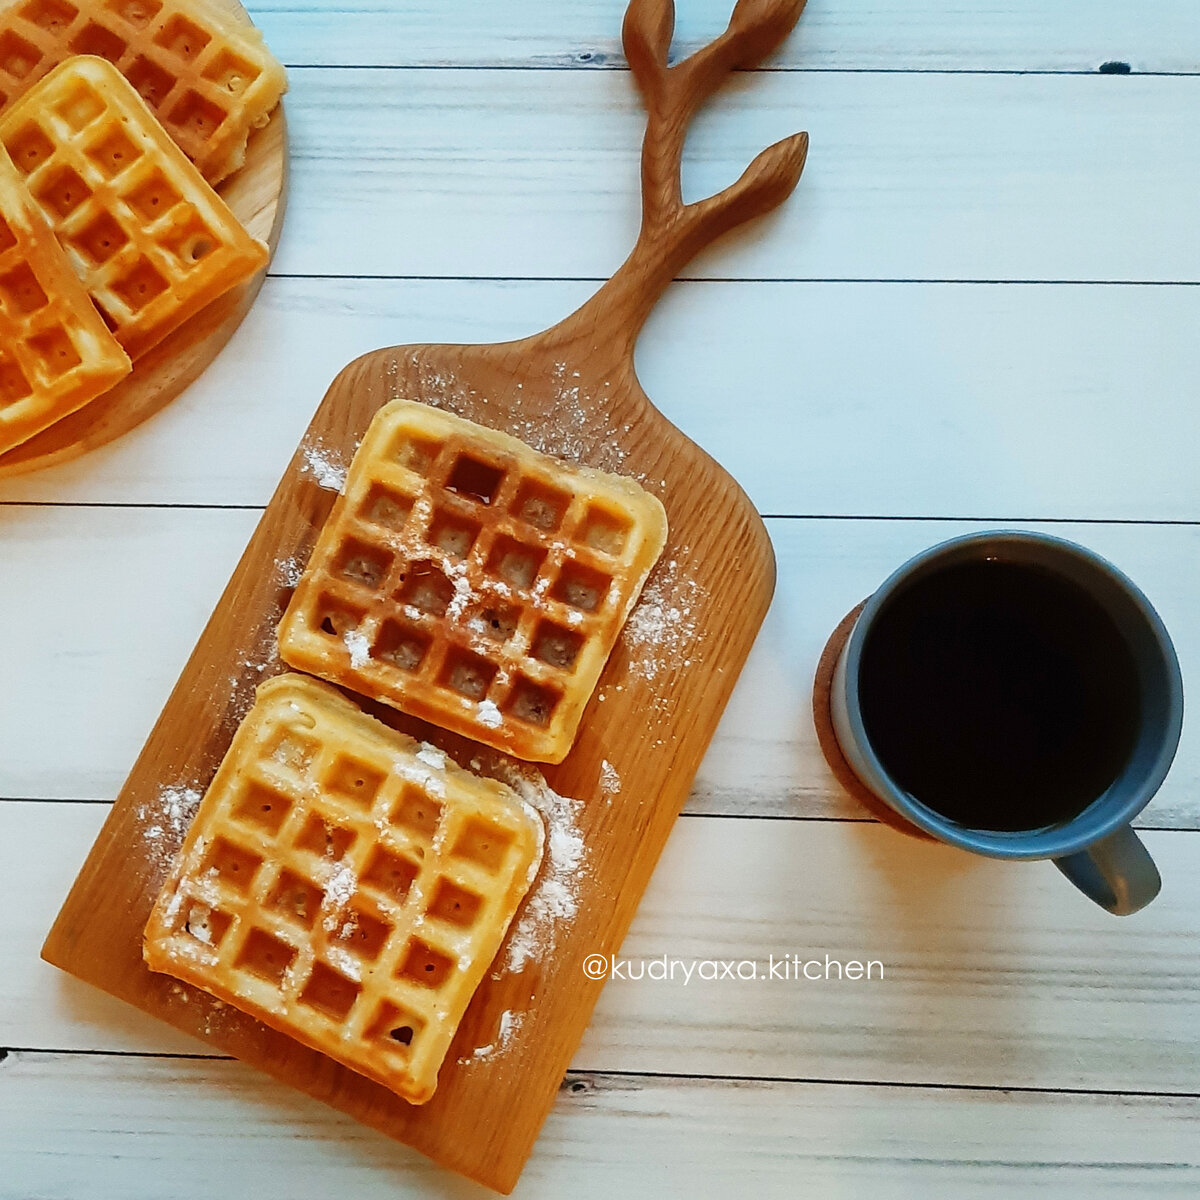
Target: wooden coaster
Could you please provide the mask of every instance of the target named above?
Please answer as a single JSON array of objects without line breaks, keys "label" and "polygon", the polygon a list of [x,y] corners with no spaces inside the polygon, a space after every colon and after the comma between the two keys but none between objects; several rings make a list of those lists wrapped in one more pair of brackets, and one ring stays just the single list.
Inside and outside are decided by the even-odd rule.
[{"label": "wooden coaster", "polygon": [[833,676],[838,659],[859,615],[866,603],[865,599],[845,616],[832,633],[820,656],[815,675],[813,691],[813,717],[820,748],[833,774],[845,790],[881,821],[906,834],[925,840],[935,840],[928,834],[904,818],[868,789],[855,774],[842,753],[833,727],[830,704]]}]

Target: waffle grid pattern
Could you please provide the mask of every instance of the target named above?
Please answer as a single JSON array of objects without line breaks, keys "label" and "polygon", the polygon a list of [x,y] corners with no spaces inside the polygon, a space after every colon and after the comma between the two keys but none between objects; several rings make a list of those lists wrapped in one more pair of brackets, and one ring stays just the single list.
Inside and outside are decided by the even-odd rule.
[{"label": "waffle grid pattern", "polygon": [[176,865],[147,926],[145,948],[148,965],[194,984],[419,1104],[428,1098],[462,1016],[539,864],[543,834],[540,819],[503,785],[436,762],[440,755],[364,715],[326,684],[287,674],[263,684],[195,818]]},{"label": "waffle grid pattern", "polygon": [[162,130],[135,91],[108,62],[94,58],[77,58],[64,63],[33,89],[0,120],[0,138],[118,341],[134,361],[203,307],[266,265],[268,249],[250,236]]},{"label": "waffle grid pattern", "polygon": [[259,32],[199,0],[23,0],[0,13],[0,114],[61,62],[74,55],[94,55],[111,61],[133,84],[171,136],[214,186],[243,164],[249,131],[264,124],[286,88],[285,71],[267,50]]},{"label": "waffle grid pattern", "polygon": [[352,464],[344,492],[327,522],[279,629],[284,661],[522,758],[556,763],[566,756],[585,707],[621,628],[666,540],[663,506],[631,480],[558,462],[509,437],[411,401],[394,401],[377,414]]},{"label": "waffle grid pattern", "polygon": [[0,146],[0,452],[7,451],[89,402],[129,373],[131,362],[103,323],[42,216],[29,197],[6,152]]}]

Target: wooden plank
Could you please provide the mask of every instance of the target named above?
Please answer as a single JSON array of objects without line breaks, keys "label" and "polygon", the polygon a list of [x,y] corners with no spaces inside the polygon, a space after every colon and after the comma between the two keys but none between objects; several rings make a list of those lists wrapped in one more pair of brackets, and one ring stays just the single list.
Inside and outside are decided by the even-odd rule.
[{"label": "wooden plank", "polygon": [[[1193,234],[1200,124],[1189,119],[1200,93],[1200,78],[766,72],[740,75],[700,117],[688,141],[685,189],[689,199],[732,183],[760,148],[804,128],[812,133],[810,165],[801,188],[771,223],[728,238],[688,269],[697,277],[1195,281],[1200,275],[1200,242]],[[293,70],[288,109],[294,172],[293,200],[275,268],[279,273],[606,278],[626,256],[636,234],[638,164],[643,118],[629,75],[622,72],[466,70]]]},{"label": "wooden plank", "polygon": [[[680,820],[618,957],[640,972],[651,959],[754,961],[765,976],[774,960],[795,954],[822,974],[825,959],[882,963],[872,979],[690,979],[677,967],[674,981],[614,979],[607,984],[573,1067],[586,1070],[1012,1087],[1016,1086],[1195,1093],[1200,1064],[1200,965],[1193,951],[1200,892],[1200,834],[1150,831],[1145,838],[1164,875],[1164,892],[1148,909],[1132,918],[1115,919],[1076,894],[1049,863],[1000,864],[914,841],[877,824],[811,823],[699,817]],[[208,1052],[212,1050],[36,960],[37,948],[104,810],[97,805],[0,804],[0,898],[13,914],[0,950],[0,1045],[42,1049]]]},{"label": "wooden plank", "polygon": [[[257,512],[147,509],[70,509],[14,507],[2,512],[6,567],[24,582],[21,590],[0,591],[0,627],[17,630],[28,623],[29,596],[37,597],[39,629],[55,629],[54,637],[13,638],[5,654],[9,686],[0,695],[0,797],[110,799],[116,794],[258,518]],[[688,807],[691,812],[806,817],[862,817],[864,812],[831,778],[817,747],[810,714],[810,684],[823,643],[840,618],[908,556],[944,538],[986,526],[979,522],[771,520],[780,573],[775,602],[699,775]],[[1190,567],[1200,559],[1200,527],[1105,524],[1031,525],[1085,543],[1115,561],[1147,591],[1174,635],[1187,679],[1200,672],[1200,632],[1192,616],[1200,607],[1200,579]],[[1200,828],[1200,729],[1189,715],[1173,772],[1140,823],[1147,826]]]},{"label": "wooden plank", "polygon": [[[1004,0],[986,5],[948,4],[943,0],[809,0],[797,34],[771,61],[780,69],[1088,71],[1111,59],[1126,61],[1137,71],[1196,71],[1200,65],[1200,15],[1191,0],[1160,0],[1138,7],[1114,0],[1062,0],[1052,6],[1032,0]],[[370,0],[327,4],[322,0],[261,0],[249,6],[276,54],[290,64],[432,66],[522,66],[608,68],[624,66],[619,35],[623,0],[495,0],[483,6],[475,0]],[[722,28],[733,0],[678,0],[675,55],[686,54]]]},{"label": "wooden plank", "polygon": [[[729,1085],[704,1081],[584,1075],[567,1080],[516,1194],[523,1199],[737,1195],[753,1180],[754,1195],[768,1198],[812,1194],[906,1200],[915,1195],[953,1195],[959,1200],[1005,1197],[1048,1185],[1056,1200],[1193,1195],[1200,1182],[1194,1127],[1200,1108],[1196,1100],[763,1083]],[[160,1200],[164,1167],[177,1200],[200,1200],[215,1195],[277,1195],[284,1180],[289,1200],[322,1200],[334,1193],[375,1200],[418,1194],[481,1199],[493,1193],[449,1177],[418,1156],[233,1062],[201,1063],[15,1054],[0,1067],[0,1150],[12,1195],[84,1195],[94,1200]]]},{"label": "wooden plank", "polygon": [[[1181,520],[1200,519],[1192,447],[1200,442],[1200,407],[1191,402],[1194,382],[1200,375],[1200,289],[1189,287],[1106,287],[684,282],[669,288],[638,347],[638,371],[647,390],[664,414],[723,461],[763,512]],[[430,281],[271,279],[244,328],[205,376],[149,425],[79,463],[0,484],[0,498],[15,500],[263,505],[270,495],[323,389],[345,362],[395,339],[489,341],[521,336],[550,324],[586,298],[596,285],[584,282]]]}]

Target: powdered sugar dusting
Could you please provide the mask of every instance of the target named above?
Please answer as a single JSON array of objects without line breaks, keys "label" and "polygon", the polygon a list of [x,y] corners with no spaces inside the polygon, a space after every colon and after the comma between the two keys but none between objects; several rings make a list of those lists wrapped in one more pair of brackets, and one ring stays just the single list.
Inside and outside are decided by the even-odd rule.
[{"label": "powdered sugar dusting", "polygon": [[196,987],[173,981],[168,992],[168,1000],[189,1007],[197,1033],[208,1035],[223,1031],[230,1022],[231,1015],[236,1021],[238,1014],[223,1002]]},{"label": "powdered sugar dusting", "polygon": [[600,787],[601,793],[609,803],[613,797],[620,793],[621,787],[620,775],[612,763],[605,759],[601,762]]},{"label": "powdered sugar dusting", "polygon": [[439,772],[444,772],[446,767],[446,756],[443,751],[427,743],[422,743],[415,757],[427,766]]},{"label": "powdered sugar dusting", "polygon": [[200,941],[208,945],[212,945],[212,933],[211,920],[212,910],[209,905],[201,903],[195,903],[188,910],[186,921],[187,929]]},{"label": "powdered sugar dusting", "polygon": [[466,575],[466,564],[461,562],[448,566],[449,575],[454,589],[454,594],[451,598],[446,610],[446,617],[453,621],[460,621],[467,606],[475,597],[469,581]]},{"label": "powdered sugar dusting", "polygon": [[608,379],[595,388],[583,380],[580,371],[559,360],[542,377],[519,380],[502,400],[483,394],[454,373],[424,361],[416,351],[403,362],[394,361],[388,370],[393,380],[391,399],[416,399],[468,419],[480,419],[480,409],[494,404],[496,416],[495,424],[537,451],[614,472],[619,471],[628,453],[621,443],[631,427],[611,422],[613,384]]},{"label": "powdered sugar dusting", "polygon": [[304,460],[301,471],[311,475],[320,488],[341,493],[345,485],[348,469],[347,465],[339,452],[328,448],[320,441],[306,443],[302,448]]},{"label": "powdered sugar dusting", "polygon": [[371,657],[371,648],[369,639],[358,627],[345,630],[343,639],[350,656],[351,666],[356,669],[361,669],[367,665]]},{"label": "powdered sugar dusting", "polygon": [[622,636],[629,653],[631,675],[652,681],[668,669],[691,666],[696,630],[694,607],[703,594],[697,582],[681,570],[677,558],[658,565],[627,622]]},{"label": "powdered sugar dusting", "polygon": [[502,713],[494,702],[486,698],[478,703],[476,717],[479,724],[487,728],[494,729],[499,728],[502,723]]},{"label": "powdered sugar dusting", "polygon": [[202,792],[194,786],[172,785],[162,787],[153,802],[139,805],[135,814],[142,825],[142,834],[146,849],[146,861],[159,876],[163,874],[178,851],[202,798]]},{"label": "powdered sugar dusting", "polygon": [[295,587],[300,581],[303,571],[303,566],[294,555],[288,558],[276,560],[275,566],[276,570],[276,578],[281,585],[287,587]]},{"label": "powdered sugar dusting", "polygon": [[520,918],[510,933],[504,966],[511,972],[520,973],[530,961],[538,961],[553,951],[560,926],[574,918],[578,910],[578,884],[584,869],[586,847],[575,820],[583,807],[580,801],[561,796],[550,787],[537,770],[501,760],[494,771],[496,777],[510,786],[543,817],[546,831],[545,851],[540,880],[526,899]]},{"label": "powdered sugar dusting", "polygon": [[336,933],[346,919],[342,913],[357,888],[357,877],[353,867],[343,861],[334,868],[325,886],[325,901],[330,907],[323,920],[324,929],[330,933]]},{"label": "powdered sugar dusting", "polygon": [[495,1039],[486,1045],[475,1049],[471,1056],[461,1057],[457,1060],[460,1066],[487,1060],[497,1053],[503,1053],[509,1046],[515,1033],[519,1030],[522,1020],[522,1014],[506,1009],[501,1014]]}]

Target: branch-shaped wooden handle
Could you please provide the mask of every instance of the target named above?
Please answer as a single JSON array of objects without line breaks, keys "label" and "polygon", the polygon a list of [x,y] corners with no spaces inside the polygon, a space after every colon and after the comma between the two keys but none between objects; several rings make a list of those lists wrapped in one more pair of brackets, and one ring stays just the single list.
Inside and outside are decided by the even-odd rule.
[{"label": "branch-shaped wooden handle", "polygon": [[681,163],[687,128],[696,111],[733,71],[755,65],[779,45],[795,25],[806,0],[737,0],[725,32],[677,65],[667,62],[674,28],[673,0],[630,0],[623,26],[625,53],[649,114],[642,152],[642,222],[638,241],[628,259],[605,286],[560,327],[564,337],[580,336],[631,363],[637,332],[659,295],[691,257],[728,230],[779,205],[796,186],[805,162],[809,135],[801,132],[778,142],[758,154],[736,182],[713,196],[686,205],[682,200]]},{"label": "branch-shaped wooden handle", "polygon": [[631,0],[624,20],[623,39],[627,58],[649,114],[642,156],[643,236],[675,234],[681,246],[690,245],[701,230],[707,235],[693,249],[730,228],[779,204],[794,189],[804,164],[808,135],[798,133],[761,153],[737,182],[714,197],[686,206],[682,201],[681,162],[687,127],[696,111],[733,71],[757,64],[780,44],[796,24],[806,0],[737,0],[727,28],[718,38],[675,66],[667,64],[674,24],[674,0]]}]

